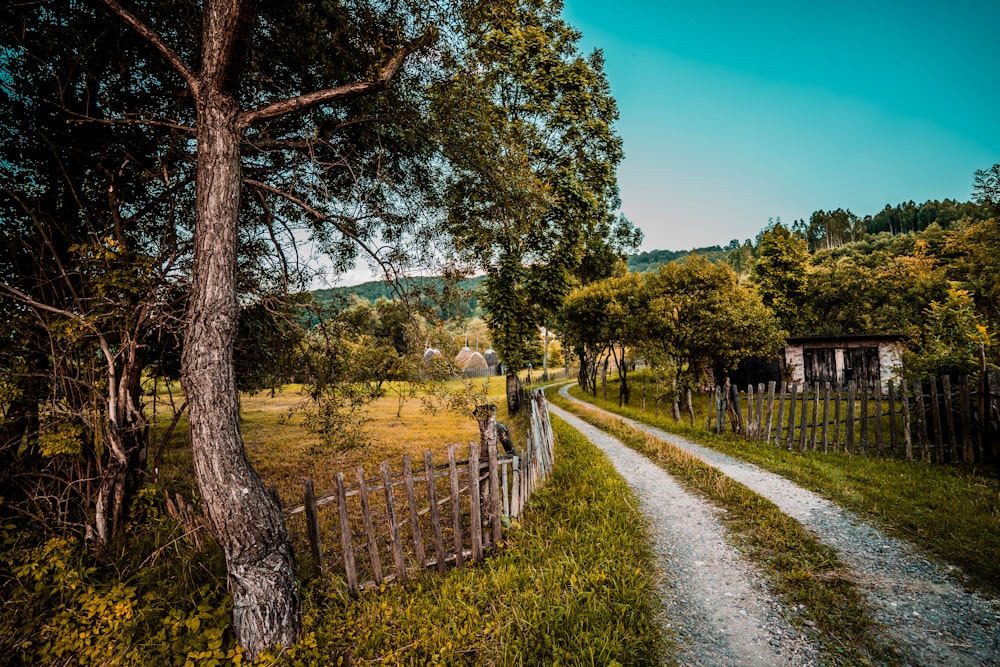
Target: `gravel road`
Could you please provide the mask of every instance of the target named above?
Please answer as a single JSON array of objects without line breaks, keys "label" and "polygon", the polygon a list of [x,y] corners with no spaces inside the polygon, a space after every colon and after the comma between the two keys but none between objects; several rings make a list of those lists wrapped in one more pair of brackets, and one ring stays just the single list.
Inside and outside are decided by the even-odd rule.
[{"label": "gravel road", "polygon": [[[852,570],[860,590],[864,593],[874,618],[884,626],[891,641],[897,645],[907,665],[952,667],[963,666],[986,667],[1000,665],[1000,601],[987,599],[964,590],[949,567],[934,564],[923,557],[909,544],[887,536],[852,513],[778,475],[655,428],[621,417],[627,423],[690,452],[774,503],[784,512],[797,520],[826,544],[837,550],[845,564]],[[561,393],[571,399],[564,388]]]},{"label": "gravel road", "polygon": [[666,630],[678,640],[678,662],[683,665],[711,667],[735,666],[760,667],[816,664],[814,651],[805,638],[784,619],[782,602],[770,594],[757,572],[726,541],[723,528],[717,518],[718,509],[684,490],[664,470],[608,435],[558,407],[550,405],[550,410],[582,433],[604,452],[641,499],[641,509],[649,520],[657,559],[664,576],[660,576],[660,588],[666,615],[671,624]]}]

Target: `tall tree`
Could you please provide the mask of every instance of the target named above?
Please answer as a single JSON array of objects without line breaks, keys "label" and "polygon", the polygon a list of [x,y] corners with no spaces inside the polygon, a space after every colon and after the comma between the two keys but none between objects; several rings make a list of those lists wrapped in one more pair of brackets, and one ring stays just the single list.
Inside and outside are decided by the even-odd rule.
[{"label": "tall tree", "polygon": [[807,268],[808,256],[806,242],[778,221],[770,224],[757,236],[756,258],[751,270],[751,276],[763,301],[779,318],[783,326],[793,334],[800,333],[808,327],[803,309],[808,278]]},{"label": "tall tree", "polygon": [[456,141],[446,148],[455,165],[448,194],[453,204],[449,226],[464,257],[487,272],[483,302],[496,351],[511,375],[522,367],[528,342],[536,337],[537,328],[555,313],[575,274],[582,271],[588,280],[608,275],[616,255],[638,240],[629,221],[612,216],[618,205],[615,169],[622,156],[621,143],[612,126],[618,112],[603,72],[603,59],[599,51],[583,58],[577,47],[580,35],[559,18],[563,3],[549,0],[505,0],[470,20],[470,51],[447,86],[442,86],[441,102],[452,110],[455,98],[491,122],[457,126]]}]

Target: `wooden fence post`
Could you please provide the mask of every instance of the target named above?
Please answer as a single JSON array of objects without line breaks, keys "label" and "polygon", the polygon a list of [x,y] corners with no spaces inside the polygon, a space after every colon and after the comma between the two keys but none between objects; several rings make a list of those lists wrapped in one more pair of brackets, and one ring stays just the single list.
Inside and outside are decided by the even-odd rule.
[{"label": "wooden fence post", "polygon": [[863,455],[867,456],[868,452],[869,438],[869,390],[867,381],[859,385],[861,396],[861,411],[862,415],[861,422],[861,447]]},{"label": "wooden fence post", "polygon": [[437,569],[442,575],[446,570],[442,528],[440,520],[436,487],[436,477],[431,453],[428,449],[424,453],[425,479],[428,493],[429,511],[432,527]]},{"label": "wooden fence post", "polygon": [[791,386],[791,393],[789,401],[789,413],[787,439],[785,447],[788,451],[792,451],[792,446],[795,434],[795,421],[798,396],[798,383],[793,382]]},{"label": "wooden fence post", "polygon": [[819,417],[819,408],[821,388],[820,382],[814,382],[814,392],[812,404],[812,415],[809,441],[809,446],[812,451],[816,451],[817,447],[817,428]]},{"label": "wooden fence post", "polygon": [[381,584],[383,580],[380,557],[369,504],[367,487],[363,467],[357,466],[356,471],[359,487],[359,497],[361,502],[364,528],[367,539],[370,560],[372,565],[375,580],[377,584]]},{"label": "wooden fence post", "polygon": [[775,393],[775,381],[771,380],[768,383],[767,415],[766,420],[766,436],[765,441],[770,444],[772,436],[774,399]]},{"label": "wooden fence post", "polygon": [[879,379],[875,384],[874,402],[875,402],[875,438],[876,452],[880,457],[883,453],[883,418],[881,381]]},{"label": "wooden fence post", "polygon": [[[479,442],[469,442],[469,475],[470,497],[470,515],[472,550],[472,558],[476,561],[483,561],[482,521],[481,514],[481,500],[479,480]],[[518,509],[520,510],[520,500]]]},{"label": "wooden fence post", "polygon": [[828,450],[829,438],[829,413],[831,390],[831,382],[825,382],[824,392],[822,438],[822,450],[825,454]]},{"label": "wooden fence post", "polygon": [[380,470],[385,498],[389,528],[389,534],[396,577],[399,581],[406,582],[407,576],[403,547],[400,535],[390,470],[388,461],[383,461],[380,465]]},{"label": "wooden fence post", "polygon": [[912,435],[910,409],[907,383],[901,379],[900,384],[903,414],[903,430],[905,453],[907,460],[913,460],[912,441]]},{"label": "wooden fence post", "polygon": [[749,439],[753,436],[756,425],[754,421],[754,392],[752,383],[747,385],[747,406],[744,433],[745,439]]},{"label": "wooden fence post", "polygon": [[764,430],[763,417],[764,394],[765,388],[764,383],[758,383],[757,390],[757,398],[755,420],[755,434],[756,439],[760,440]]},{"label": "wooden fence post", "polygon": [[452,510],[453,540],[455,551],[455,560],[456,568],[460,569],[464,567],[464,551],[461,520],[460,487],[458,469],[456,463],[455,445],[448,445],[448,459]]},{"label": "wooden fence post", "polygon": [[841,408],[842,395],[844,387],[838,383],[836,389],[836,393],[834,411],[834,423],[833,446],[834,452],[839,451],[840,443]]},{"label": "wooden fence post", "polygon": [[326,568],[320,536],[318,513],[315,496],[313,479],[304,480],[304,502],[308,536],[313,563],[314,576],[321,576],[326,574]]},{"label": "wooden fence post", "polygon": [[944,375],[941,379],[945,413],[946,439],[948,442],[950,451],[949,458],[951,462],[959,461],[957,437],[954,421],[954,417],[951,385],[950,380],[950,376]]},{"label": "wooden fence post", "polygon": [[412,535],[418,567],[422,569],[426,566],[426,557],[420,524],[418,507],[416,501],[411,461],[409,455],[404,455],[402,459],[403,465],[404,483],[409,509]]},{"label": "wooden fence post", "polygon": [[940,404],[937,385],[937,376],[932,376],[929,378],[930,388],[931,416],[934,438],[938,461],[943,462],[946,460],[945,449],[942,432],[942,427],[940,411]]},{"label": "wooden fence post", "polygon": [[896,414],[894,384],[892,380],[888,381],[888,401],[889,421],[890,443],[891,451],[894,456],[897,452],[897,447],[898,443],[897,439],[895,415]]},{"label": "wooden fence post", "polygon": [[777,421],[775,429],[775,437],[774,442],[776,446],[781,447],[783,442],[784,414],[787,383],[782,380],[780,387]]},{"label": "wooden fence post", "polygon": [[490,493],[490,509],[493,533],[492,538],[492,544],[495,548],[502,540],[502,522],[500,513],[499,498],[498,455],[495,443],[490,443],[488,451],[488,461]]},{"label": "wooden fence post", "polygon": [[337,499],[342,548],[344,556],[345,572],[351,597],[357,597],[359,590],[353,547],[351,530],[349,522],[349,515],[346,502],[346,494],[343,473],[337,473],[335,477],[335,492]]},{"label": "wooden fence post", "polygon": [[930,458],[926,420],[926,413],[923,398],[923,391],[920,379],[916,378],[913,381],[914,398],[916,402],[917,410],[918,430],[921,449],[922,460],[930,462]]},{"label": "wooden fence post", "polygon": [[845,432],[846,442],[845,449],[847,453],[853,455],[854,451],[855,405],[855,397],[856,388],[854,382],[852,381],[848,383],[847,394],[847,400],[845,422]]},{"label": "wooden fence post", "polygon": [[960,403],[962,430],[963,460],[967,463],[975,463],[974,451],[972,447],[971,430],[971,406],[968,376],[964,375],[960,377]]}]

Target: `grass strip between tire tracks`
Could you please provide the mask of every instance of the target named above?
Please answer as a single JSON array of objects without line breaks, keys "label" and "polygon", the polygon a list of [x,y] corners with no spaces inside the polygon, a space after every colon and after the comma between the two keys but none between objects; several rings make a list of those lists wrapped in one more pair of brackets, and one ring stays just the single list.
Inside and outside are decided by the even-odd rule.
[{"label": "grass strip between tire tracks", "polygon": [[775,593],[787,603],[792,622],[812,638],[821,652],[823,663],[834,665],[894,664],[898,658],[894,651],[881,640],[875,623],[866,610],[860,592],[848,576],[835,551],[820,542],[797,522],[780,511],[773,503],[694,456],[673,445],[625,424],[615,417],[602,414],[567,400],[550,391],[549,400],[608,433],[663,468],[688,489],[705,497],[725,512],[721,519],[735,545],[757,565]]}]

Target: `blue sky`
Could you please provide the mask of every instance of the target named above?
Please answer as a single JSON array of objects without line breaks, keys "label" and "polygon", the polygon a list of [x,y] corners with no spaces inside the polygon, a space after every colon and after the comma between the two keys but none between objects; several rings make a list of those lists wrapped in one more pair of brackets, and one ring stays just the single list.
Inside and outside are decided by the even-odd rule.
[{"label": "blue sky", "polygon": [[862,216],[901,202],[948,198],[969,200],[975,171],[1000,161],[1000,0],[956,0],[933,2],[739,2],[716,0],[653,3],[634,0],[566,0],[563,17],[583,34],[583,50],[603,49],[612,93],[618,101],[625,157],[618,173],[624,212],[646,234],[643,249],[684,249],[752,238],[773,217],[788,223],[822,209],[847,208]]}]

